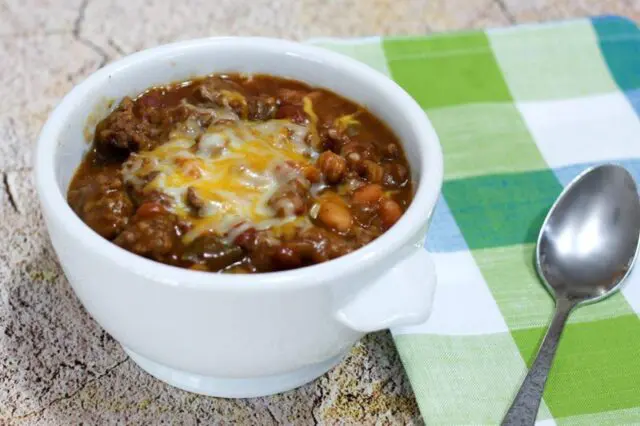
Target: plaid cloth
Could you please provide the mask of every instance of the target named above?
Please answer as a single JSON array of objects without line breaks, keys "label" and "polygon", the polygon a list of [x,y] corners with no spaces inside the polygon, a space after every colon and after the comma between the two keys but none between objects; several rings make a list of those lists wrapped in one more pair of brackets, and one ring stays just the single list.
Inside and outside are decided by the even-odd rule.
[{"label": "plaid cloth", "polygon": [[[609,16],[565,22],[431,36],[346,40],[318,39],[311,42],[350,55],[393,78],[421,104],[439,135],[445,157],[445,181],[425,244],[433,256],[439,280],[432,317],[423,325],[391,330],[413,388],[426,424],[499,424],[535,355],[552,314],[553,301],[539,281],[533,265],[535,241],[546,212],[566,184],[589,165],[612,161],[628,168],[640,183],[640,32],[636,24],[623,18]],[[637,267],[622,292],[600,303],[579,308],[569,319],[548,381],[538,419],[540,425],[603,425],[640,424],[640,271]]]}]

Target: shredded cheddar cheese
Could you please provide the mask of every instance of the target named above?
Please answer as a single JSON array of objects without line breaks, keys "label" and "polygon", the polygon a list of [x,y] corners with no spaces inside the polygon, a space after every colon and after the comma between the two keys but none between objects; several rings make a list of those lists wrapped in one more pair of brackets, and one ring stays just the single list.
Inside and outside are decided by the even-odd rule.
[{"label": "shredded cheddar cheese", "polygon": [[342,131],[346,130],[348,127],[360,125],[359,121],[354,118],[358,115],[360,111],[356,111],[355,113],[344,115],[334,120],[334,127]]},{"label": "shredded cheddar cheese", "polygon": [[310,132],[311,143],[313,147],[318,147],[320,142],[317,129],[318,117],[315,113],[313,109],[313,105],[311,100],[308,95],[303,98],[303,109],[307,116],[309,120],[310,124],[309,128]]},{"label": "shredded cheddar cheese", "polygon": [[[290,234],[292,228],[288,224],[303,226],[306,218],[297,217],[291,212],[283,217],[277,217],[273,208],[269,206],[269,200],[281,187],[295,179],[304,180],[304,170],[312,164],[317,154],[305,141],[310,131],[309,126],[296,124],[288,120],[272,120],[261,122],[237,120],[221,124],[213,124],[203,132],[175,131],[167,142],[150,151],[132,154],[123,167],[124,180],[137,190],[143,192],[158,191],[170,197],[172,211],[178,216],[189,219],[194,227],[183,237],[187,243],[204,233],[211,232],[232,239],[248,228],[265,229],[272,228],[277,233]],[[194,215],[194,202],[198,205],[197,211]]]}]

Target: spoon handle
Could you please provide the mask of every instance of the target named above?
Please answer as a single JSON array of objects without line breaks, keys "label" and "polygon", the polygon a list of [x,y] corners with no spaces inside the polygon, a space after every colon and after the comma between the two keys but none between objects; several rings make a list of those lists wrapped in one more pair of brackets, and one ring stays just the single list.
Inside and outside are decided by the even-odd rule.
[{"label": "spoon handle", "polygon": [[544,387],[547,379],[560,337],[570,312],[576,306],[576,302],[565,298],[558,298],[553,319],[545,336],[536,358],[518,392],[502,423],[503,426],[524,425],[534,425],[543,393]]}]

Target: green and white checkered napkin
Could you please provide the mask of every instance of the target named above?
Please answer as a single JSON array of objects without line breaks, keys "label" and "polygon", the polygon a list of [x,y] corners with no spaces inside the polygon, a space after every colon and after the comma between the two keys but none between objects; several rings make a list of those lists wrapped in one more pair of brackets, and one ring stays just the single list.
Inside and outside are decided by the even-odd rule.
[{"label": "green and white checkered napkin", "polygon": [[[640,32],[636,24],[620,17],[600,17],[592,19],[473,32],[414,37],[312,41],[360,60],[393,78],[417,100],[430,118],[440,138],[445,158],[445,182],[425,245],[433,255],[439,280],[432,317],[422,325],[392,331],[426,424],[496,424],[501,420],[532,360],[552,314],[553,302],[538,280],[532,261],[536,237],[546,212],[566,184],[587,166],[610,161],[626,166],[640,183]],[[622,292],[596,305],[582,307],[573,314],[563,336],[547,386],[537,423],[543,425],[601,425],[640,424],[640,268],[636,268]]]}]

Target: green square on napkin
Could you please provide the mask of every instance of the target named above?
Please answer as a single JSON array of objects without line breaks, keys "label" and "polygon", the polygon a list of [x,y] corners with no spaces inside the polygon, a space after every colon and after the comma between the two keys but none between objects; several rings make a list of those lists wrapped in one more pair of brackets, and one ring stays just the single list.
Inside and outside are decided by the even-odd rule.
[{"label": "green square on napkin", "polygon": [[478,32],[453,36],[439,36],[408,39],[384,39],[382,43],[389,69],[394,79],[410,93],[423,108],[427,109],[478,102],[496,102],[511,101],[511,94],[502,76],[486,35]]},{"label": "green square on napkin", "polygon": [[[446,180],[482,175],[517,172],[542,169],[547,166],[522,118],[514,103],[470,104],[453,108],[444,108],[429,110],[428,115],[436,131],[439,135],[444,155],[447,159],[447,167],[444,172]],[[475,132],[469,133],[468,128],[473,128]]]},{"label": "green square on napkin", "polygon": [[[432,316],[423,324],[391,330],[427,425],[498,424],[514,396],[544,334],[554,303],[539,281],[532,263],[536,237],[546,212],[564,186],[588,166],[609,161],[625,166],[640,182],[640,31],[636,24],[622,17],[606,16],[596,18],[482,31],[416,37],[372,38],[352,40],[322,39],[315,43],[359,59],[395,80],[422,106],[440,137],[445,159],[445,179],[441,198],[435,209],[425,245],[432,254],[439,279]],[[640,424],[640,268],[635,268],[621,292],[603,302],[577,309],[563,334],[538,417],[539,425],[603,425]]]}]

